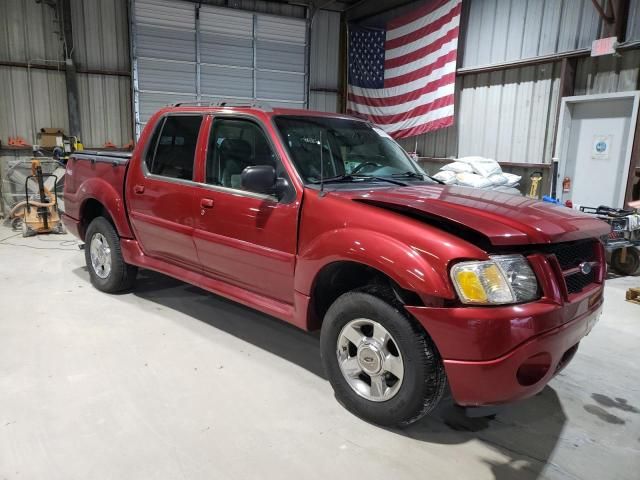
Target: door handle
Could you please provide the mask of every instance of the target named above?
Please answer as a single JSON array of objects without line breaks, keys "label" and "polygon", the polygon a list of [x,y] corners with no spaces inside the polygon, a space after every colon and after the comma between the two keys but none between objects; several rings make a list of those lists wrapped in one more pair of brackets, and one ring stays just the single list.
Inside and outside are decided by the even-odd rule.
[{"label": "door handle", "polygon": [[135,184],[133,189],[135,194],[140,194],[144,193],[145,189],[145,186],[143,185],[137,184],[136,186]]},{"label": "door handle", "polygon": [[214,203],[213,199],[207,198],[202,198],[200,204],[202,208],[213,208],[214,204]]}]

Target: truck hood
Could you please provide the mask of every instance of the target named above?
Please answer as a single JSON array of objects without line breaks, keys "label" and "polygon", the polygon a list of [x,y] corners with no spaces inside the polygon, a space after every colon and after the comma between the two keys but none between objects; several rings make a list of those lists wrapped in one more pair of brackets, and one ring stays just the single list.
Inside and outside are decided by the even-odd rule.
[{"label": "truck hood", "polygon": [[398,188],[362,190],[356,191],[335,191],[330,194],[351,198],[351,200],[398,212],[446,223],[467,230],[471,229],[487,238],[495,246],[556,243],[606,235],[610,232],[610,225],[591,216],[565,207],[520,196],[489,190],[483,190],[466,187],[434,185],[424,185]]}]

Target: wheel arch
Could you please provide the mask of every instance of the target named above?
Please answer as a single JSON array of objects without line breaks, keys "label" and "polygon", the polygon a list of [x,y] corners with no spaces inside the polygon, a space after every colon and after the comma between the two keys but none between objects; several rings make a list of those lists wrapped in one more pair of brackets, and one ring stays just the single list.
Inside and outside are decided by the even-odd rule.
[{"label": "wheel arch", "polygon": [[[321,300],[319,296],[328,291],[333,292],[337,288],[325,286],[338,275],[338,284],[357,287],[366,285],[365,279],[384,279],[383,283],[392,286],[396,292],[404,292],[405,300],[411,297],[411,303],[419,301],[421,306],[426,304],[440,306],[444,301],[455,299],[455,295],[449,283],[447,269],[447,259],[440,258],[435,255],[430,256],[423,250],[419,250],[398,239],[385,234],[364,229],[344,228],[323,233],[301,248],[296,265],[295,290],[301,294],[309,297],[309,305],[307,315],[307,327],[312,330],[318,327],[325,312],[325,307],[328,300]],[[336,299],[335,293],[328,298]],[[337,289],[343,293],[348,290]],[[358,277],[357,281],[351,277]]]},{"label": "wheel arch", "polygon": [[124,203],[122,195],[110,184],[98,178],[91,178],[84,182],[82,186],[82,192],[85,194],[80,206],[79,213],[80,224],[79,231],[81,239],[84,240],[86,229],[91,221],[98,216],[103,216],[109,220],[114,226],[117,232],[120,237],[129,238],[133,237],[128,221]]},{"label": "wheel arch", "polygon": [[307,329],[312,331],[320,329],[324,317],[330,306],[344,293],[366,287],[371,287],[377,296],[402,305],[424,306],[424,302],[420,295],[412,290],[401,287],[395,280],[385,273],[366,264],[348,260],[339,260],[327,264],[317,272],[311,287],[310,300],[307,317]]},{"label": "wheel arch", "polygon": [[81,220],[79,228],[79,232],[82,240],[85,241],[86,232],[89,225],[96,217],[104,217],[115,227],[113,219],[108,211],[102,203],[94,198],[87,198],[83,203],[80,210],[80,216]]}]

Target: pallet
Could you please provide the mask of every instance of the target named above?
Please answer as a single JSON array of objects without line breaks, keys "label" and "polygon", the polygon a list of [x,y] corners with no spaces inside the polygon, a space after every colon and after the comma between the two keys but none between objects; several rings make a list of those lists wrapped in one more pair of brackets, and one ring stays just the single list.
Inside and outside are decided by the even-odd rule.
[{"label": "pallet", "polygon": [[640,305],[640,288],[630,288],[626,293],[626,300],[633,303]]}]

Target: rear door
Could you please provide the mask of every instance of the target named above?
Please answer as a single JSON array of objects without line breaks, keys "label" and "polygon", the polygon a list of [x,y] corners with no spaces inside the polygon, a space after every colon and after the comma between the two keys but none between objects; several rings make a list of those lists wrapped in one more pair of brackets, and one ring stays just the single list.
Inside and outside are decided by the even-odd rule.
[{"label": "rear door", "polygon": [[300,204],[293,186],[289,182],[290,190],[280,201],[274,196],[254,193],[243,189],[240,183],[240,177],[244,168],[253,165],[272,165],[279,177],[289,179],[273,144],[259,122],[248,118],[234,118],[221,116],[214,119],[209,137],[203,178],[204,182],[195,190],[200,211],[195,224],[194,239],[203,270],[208,275],[285,303],[293,303],[293,284],[297,238],[298,211]]},{"label": "rear door", "polygon": [[191,268],[200,269],[192,236],[196,217],[199,213],[198,200],[195,196],[193,179],[197,148],[203,119],[202,115],[183,115],[178,114],[167,116],[159,120],[158,125],[144,153],[144,159],[128,171],[127,188],[127,200],[132,227],[144,253],[150,256]]}]

